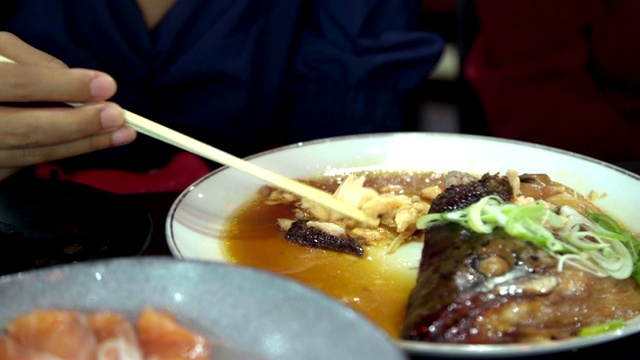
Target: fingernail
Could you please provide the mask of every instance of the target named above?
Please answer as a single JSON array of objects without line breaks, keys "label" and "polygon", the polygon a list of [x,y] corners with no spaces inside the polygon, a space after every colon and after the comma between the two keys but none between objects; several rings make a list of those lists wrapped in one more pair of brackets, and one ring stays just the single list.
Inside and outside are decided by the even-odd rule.
[{"label": "fingernail", "polygon": [[120,108],[112,105],[106,105],[100,113],[100,117],[101,125],[103,129],[114,129],[121,126],[124,122],[123,114]]},{"label": "fingernail", "polygon": [[116,88],[116,84],[114,80],[110,77],[104,75],[100,75],[90,81],[90,94],[95,100],[99,100],[106,99],[112,96],[115,92]]},{"label": "fingernail", "polygon": [[114,131],[111,135],[111,138],[113,146],[125,145],[132,142],[136,137],[136,132],[131,128],[127,126],[124,126]]}]

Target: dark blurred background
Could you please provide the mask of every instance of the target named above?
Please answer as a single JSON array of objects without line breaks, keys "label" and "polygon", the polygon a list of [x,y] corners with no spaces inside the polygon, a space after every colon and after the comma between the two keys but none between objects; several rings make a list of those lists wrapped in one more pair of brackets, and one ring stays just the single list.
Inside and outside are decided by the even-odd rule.
[{"label": "dark blurred background", "polygon": [[420,18],[421,29],[436,32],[444,38],[447,44],[441,60],[431,76],[409,95],[407,109],[408,129],[421,131],[454,132],[488,135],[488,129],[482,114],[481,108],[474,93],[461,74],[461,65],[476,28],[476,21],[472,4],[467,0],[422,0],[422,12]]}]

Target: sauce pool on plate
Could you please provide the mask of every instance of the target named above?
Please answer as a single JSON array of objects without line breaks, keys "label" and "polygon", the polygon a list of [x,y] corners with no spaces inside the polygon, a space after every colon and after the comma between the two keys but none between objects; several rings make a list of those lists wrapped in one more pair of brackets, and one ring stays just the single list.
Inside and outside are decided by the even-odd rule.
[{"label": "sauce pool on plate", "polygon": [[[364,257],[359,257],[326,250],[303,247],[285,240],[283,231],[277,225],[279,218],[293,218],[295,205],[291,204],[266,205],[263,196],[257,195],[233,216],[223,234],[225,255],[230,262],[265,270],[297,280],[321,291],[345,303],[371,320],[395,338],[399,337],[409,294],[415,285],[421,247],[420,241],[402,245],[397,251],[389,254],[385,246],[367,246]],[[367,175],[367,186],[378,189],[391,187],[410,195],[415,195],[423,188],[436,184],[441,180],[431,172],[402,174],[392,173],[376,173]],[[330,192],[334,192],[342,178],[325,178],[321,181],[312,184]]]}]

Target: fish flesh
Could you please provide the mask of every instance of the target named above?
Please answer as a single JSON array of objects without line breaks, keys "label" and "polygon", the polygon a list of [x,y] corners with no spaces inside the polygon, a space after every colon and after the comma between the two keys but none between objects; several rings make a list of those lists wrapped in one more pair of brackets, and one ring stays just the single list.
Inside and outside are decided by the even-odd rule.
[{"label": "fish flesh", "polygon": [[[618,320],[629,320],[640,313],[640,286],[633,278],[619,279],[600,276],[570,265],[559,267],[558,257],[527,240],[510,235],[499,227],[488,233],[480,233],[454,222],[442,222],[428,227],[424,234],[424,242],[416,284],[409,296],[402,329],[402,339],[431,342],[475,344],[521,343],[564,339],[578,336],[582,328]],[[576,197],[572,190],[551,181],[548,177],[540,175],[524,175],[514,179],[493,175],[484,175],[481,180],[448,187],[432,204],[430,212],[434,213],[464,208],[486,195],[498,195],[504,200],[515,201],[521,191],[520,180],[526,193],[541,195],[546,184],[553,188],[545,196],[567,201],[586,203],[585,199]],[[583,209],[595,210],[592,205],[577,206]],[[571,193],[570,197],[558,193]]]},{"label": "fish flesh", "polygon": [[60,309],[37,309],[30,312],[18,315],[6,324],[4,332],[0,332],[0,359],[5,360],[144,360],[180,359],[199,360],[209,359],[211,355],[211,343],[199,334],[179,324],[171,313],[145,307],[134,323],[122,314],[109,311],[101,311],[90,313]]}]

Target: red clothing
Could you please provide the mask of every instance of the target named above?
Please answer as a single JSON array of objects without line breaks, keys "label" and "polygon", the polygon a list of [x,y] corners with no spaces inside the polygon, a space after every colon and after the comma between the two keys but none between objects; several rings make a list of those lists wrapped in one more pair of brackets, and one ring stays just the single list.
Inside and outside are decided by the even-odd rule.
[{"label": "red clothing", "polygon": [[[289,144],[318,138],[372,132],[401,131],[405,125],[402,108],[405,93],[426,77],[439,60],[444,43],[439,35],[418,29],[419,0],[299,0],[279,1],[257,0],[178,0],[155,28],[148,30],[135,0],[1,0],[0,5],[0,30],[11,32],[29,44],[58,58],[71,67],[91,68],[109,73],[118,83],[118,91],[110,100],[133,112],[239,157],[245,157],[268,149],[276,144]],[[182,190],[209,171],[202,160],[177,155],[180,149],[147,136],[139,136],[133,143],[60,160],[53,163],[59,176],[116,192],[141,192]],[[48,176],[51,167],[37,166],[39,176]]]},{"label": "red clothing", "polygon": [[178,152],[165,167],[146,172],[135,172],[113,169],[88,169],[67,173],[59,166],[47,163],[35,166],[35,176],[43,178],[55,178],[63,180],[68,180],[89,185],[107,191],[124,194],[133,193],[164,192],[183,191],[200,178],[212,171],[203,159],[191,153]]},{"label": "red clothing", "polygon": [[522,140],[554,146],[612,162],[640,159],[640,47],[636,44],[640,36],[640,0],[476,0],[475,4],[480,25],[480,29],[466,59],[464,72],[467,79],[477,92],[492,132],[495,136]]}]

